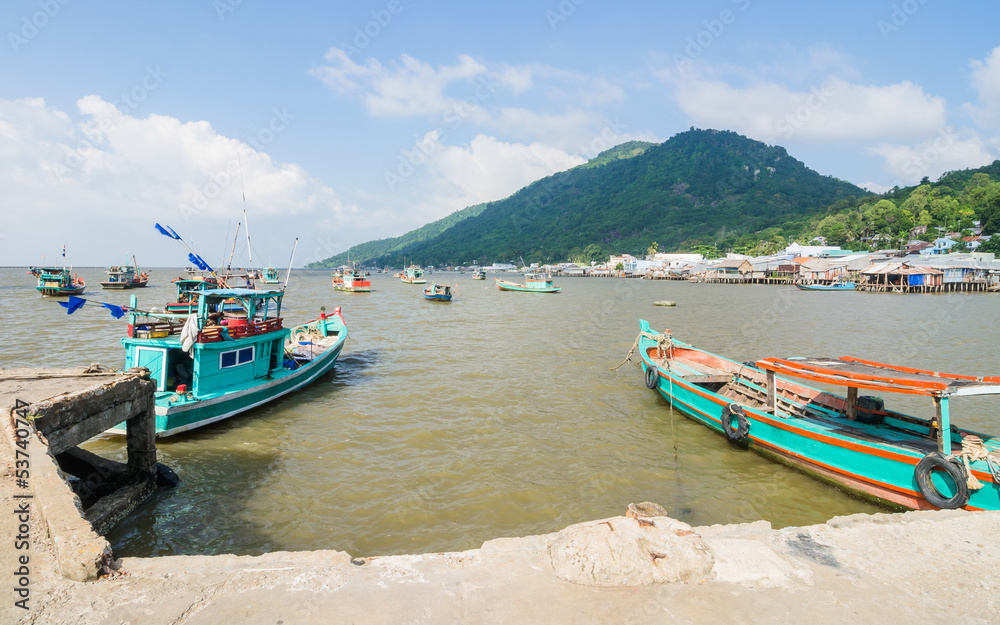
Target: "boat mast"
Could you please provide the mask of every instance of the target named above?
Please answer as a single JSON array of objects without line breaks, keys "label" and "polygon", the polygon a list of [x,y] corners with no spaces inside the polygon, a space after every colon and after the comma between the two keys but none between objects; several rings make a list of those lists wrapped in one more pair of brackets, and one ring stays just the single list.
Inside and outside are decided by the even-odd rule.
[{"label": "boat mast", "polygon": [[234,236],[234,240],[230,256],[227,263],[226,262],[226,267],[227,271],[231,271],[231,265],[233,257],[235,253],[235,249],[238,238],[238,235],[241,224],[241,222],[238,222],[237,228],[236,232]]},{"label": "boat mast", "polygon": [[288,269],[286,273],[286,278],[283,287],[287,287],[289,278],[291,273],[295,250],[297,245],[298,237],[296,237],[293,243],[293,246],[290,258],[289,263]]},{"label": "boat mast", "polygon": [[241,184],[241,192],[244,205],[244,223],[246,223],[245,232],[248,250],[249,266],[249,271],[253,273],[252,251],[249,232],[249,225],[246,210],[245,190],[242,173],[241,159],[240,155],[238,151],[238,160],[240,172]]}]

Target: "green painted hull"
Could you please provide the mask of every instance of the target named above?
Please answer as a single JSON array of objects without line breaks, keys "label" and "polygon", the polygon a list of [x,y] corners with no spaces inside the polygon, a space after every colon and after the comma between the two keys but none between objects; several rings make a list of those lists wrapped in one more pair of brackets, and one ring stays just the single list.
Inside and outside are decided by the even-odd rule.
[{"label": "green painted hull", "polygon": [[510,282],[499,279],[495,279],[497,288],[503,291],[525,292],[536,293],[557,293],[561,291],[561,287],[553,286],[542,286],[524,285]]},{"label": "green painted hull", "polygon": [[[848,420],[832,411],[822,419],[783,414],[776,415],[741,402],[749,425],[749,434],[739,443],[760,454],[806,472],[856,496],[892,508],[937,509],[921,495],[915,476],[915,467],[919,461],[934,450],[927,432],[914,425],[886,417],[885,423],[877,425]],[[670,368],[654,364],[652,354],[657,354],[657,345],[646,321],[641,321],[641,333],[638,346],[644,372],[656,367],[655,388],[671,405],[693,419],[721,433],[725,432],[722,422],[724,409],[735,400],[711,390],[720,383],[698,383],[699,376],[684,368],[684,360],[672,359]],[[1000,484],[992,478],[987,463],[981,460],[972,463],[973,474],[985,485],[980,490],[971,490],[966,510],[1000,510]],[[736,375],[747,372],[746,366],[672,339],[674,347],[696,353],[700,362],[709,362]],[[822,392],[779,376],[778,387],[803,396]],[[962,430],[980,436],[995,454],[1000,446],[993,436]],[[954,486],[936,477],[934,481],[942,493],[954,490]],[[952,430],[956,447],[962,446],[957,430]],[[798,404],[814,410],[827,404]],[[764,377],[754,367],[753,376]],[[796,400],[792,399],[786,402],[795,406]]]}]

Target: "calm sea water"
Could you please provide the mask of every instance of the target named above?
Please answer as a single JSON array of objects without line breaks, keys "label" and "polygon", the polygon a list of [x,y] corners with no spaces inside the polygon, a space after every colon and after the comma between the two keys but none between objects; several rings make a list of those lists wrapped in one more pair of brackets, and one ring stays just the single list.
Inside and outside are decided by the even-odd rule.
[{"label": "calm sea water", "polygon": [[[504,293],[468,274],[435,273],[429,279],[459,285],[451,304],[424,302],[419,288],[376,273],[371,294],[345,294],[332,290],[328,272],[294,272],[283,307],[287,326],[316,317],[321,306],[341,306],[351,334],[336,370],[303,391],[227,421],[159,442],[159,460],[174,468],[183,480],[178,489],[160,492],[109,536],[118,555],[258,553],[276,550],[339,549],[358,556],[470,549],[491,538],[552,532],[576,522],[622,514],[629,503],[648,500],[663,504],[672,515],[694,525],[769,520],[776,526],[818,523],[837,515],[880,511],[830,486],[729,444],[722,436],[670,409],[669,404],[644,386],[641,372],[629,364],[613,372],[635,340],[640,317],[694,345],[743,361],[770,356],[853,356],[959,373],[1000,375],[997,320],[1000,297],[991,294],[917,295],[800,292],[791,287],[715,285],[611,279],[560,279],[563,292],[556,295]],[[25,270],[0,270],[0,366],[77,366],[96,362],[121,367],[125,324],[91,303],[70,317],[54,300],[40,297]],[[989,432],[997,430],[1000,401],[979,398],[954,401],[954,421]],[[143,304],[158,305],[170,298],[177,269],[153,269],[150,287],[135,292]],[[100,291],[101,269],[82,270],[90,299],[125,304],[130,294]],[[125,459],[122,441],[111,438],[89,442],[88,448],[109,457]],[[929,416],[930,402],[887,396],[888,405]],[[663,298],[678,302],[675,308],[652,306]]]}]

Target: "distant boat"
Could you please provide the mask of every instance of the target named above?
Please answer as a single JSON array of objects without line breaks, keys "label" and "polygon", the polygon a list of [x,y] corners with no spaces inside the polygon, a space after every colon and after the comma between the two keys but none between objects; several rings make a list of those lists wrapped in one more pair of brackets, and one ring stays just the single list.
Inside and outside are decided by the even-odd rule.
[{"label": "distant boat", "polygon": [[435,283],[432,283],[424,289],[423,294],[424,298],[430,301],[435,301],[450,302],[452,298],[452,293],[451,286],[447,285],[439,285]]},{"label": "distant boat", "polygon": [[405,269],[401,275],[401,281],[408,284],[426,284],[427,280],[423,277],[424,271],[415,265],[411,265]]},{"label": "distant boat", "polygon": [[561,291],[561,287],[554,286],[551,277],[543,274],[525,274],[525,284],[516,283],[496,278],[495,280],[497,288],[504,291],[513,291],[543,293],[557,293]]},{"label": "distant boat", "polygon": [[177,278],[172,281],[177,290],[176,301],[168,302],[164,305],[164,313],[188,315],[198,311],[198,301],[201,291],[216,289],[223,287],[219,280],[213,276],[198,276],[189,279]]},{"label": "distant boat", "polygon": [[134,255],[131,263],[123,266],[111,266],[106,271],[108,280],[99,282],[103,289],[110,290],[122,290],[138,288],[142,288],[146,286],[148,282],[148,274],[139,270]]},{"label": "distant boat", "polygon": [[804,285],[798,284],[794,285],[800,290],[807,291],[844,291],[855,290],[855,282],[845,281],[843,282],[835,282],[828,285],[816,284]]},{"label": "distant boat", "polygon": [[[1000,510],[1000,476],[991,457],[1000,452],[998,438],[952,425],[949,404],[956,397],[1000,394],[1000,377],[971,377],[898,366],[851,358],[769,358],[742,363],[695,348],[669,335],[652,331],[646,320],[640,320],[640,334],[633,349],[640,354],[647,387],[669,400],[670,406],[762,455],[797,468],[863,498],[886,506],[922,509]],[[918,418],[887,409],[882,397],[859,395],[860,390],[931,398],[937,415],[931,418]],[[846,396],[808,387],[801,380],[846,388]]]},{"label": "distant boat", "polygon": [[473,279],[476,280],[485,280],[486,278],[486,273],[484,270],[480,269],[473,273]]},{"label": "distant boat", "polygon": [[[302,388],[333,368],[346,340],[347,328],[338,306],[332,315],[322,314],[318,318],[288,330],[280,313],[284,291],[240,288],[208,288],[188,293],[198,304],[191,314],[139,310],[134,294],[130,304],[127,336],[121,340],[125,348],[125,368],[145,367],[155,385],[155,428],[157,436],[167,436],[194,429],[235,415]],[[124,434],[126,425],[122,423],[109,431]]]},{"label": "distant boat", "polygon": [[261,282],[265,284],[280,284],[278,270],[272,267],[267,267],[263,272],[260,278]]},{"label": "distant boat", "polygon": [[28,272],[37,277],[37,283],[36,290],[44,296],[60,296],[79,295],[84,292],[86,284],[84,280],[66,268],[50,267],[33,267]]},{"label": "distant boat", "polygon": [[367,293],[371,292],[371,281],[361,272],[355,268],[334,272],[332,282],[334,289],[339,291],[361,293]]}]

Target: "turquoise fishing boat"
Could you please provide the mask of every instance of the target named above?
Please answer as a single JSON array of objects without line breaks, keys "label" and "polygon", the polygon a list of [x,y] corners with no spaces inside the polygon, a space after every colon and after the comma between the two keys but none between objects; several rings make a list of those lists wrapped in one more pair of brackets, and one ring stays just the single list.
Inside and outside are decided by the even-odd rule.
[{"label": "turquoise fishing boat", "polygon": [[477,269],[473,274],[472,279],[477,280],[485,280],[486,278],[486,272],[481,269]]},{"label": "turquoise fishing boat", "polygon": [[844,281],[842,282],[835,282],[828,285],[818,284],[803,285],[799,284],[794,285],[800,290],[807,291],[853,291],[856,287],[856,283],[849,281]]},{"label": "turquoise fishing boat", "polygon": [[[322,314],[318,318],[288,330],[280,313],[284,291],[241,288],[204,288],[182,292],[194,310],[188,314],[139,309],[135,295],[131,299],[127,336],[121,340],[125,350],[125,368],[146,367],[157,386],[155,396],[156,434],[161,437],[181,433],[225,419],[300,389],[331,370],[334,366],[347,338],[347,328],[338,306],[332,315]],[[118,433],[125,433],[124,423],[111,430]]]},{"label": "turquoise fishing boat", "polygon": [[[735,362],[681,342],[668,333],[654,333],[642,319],[637,343],[648,387],[655,390],[681,412],[765,456],[797,468],[857,496],[891,508],[1000,510],[1000,438],[951,425],[951,398],[1000,394],[1000,377],[974,377],[900,367],[848,357],[800,359],[765,358],[754,363]],[[927,420],[886,409],[881,397],[858,395],[861,390],[929,397],[935,406],[935,416]],[[800,379],[846,388],[845,397],[806,386]]]},{"label": "turquoise fishing boat", "polygon": [[513,291],[543,293],[557,293],[561,291],[561,287],[553,286],[553,281],[550,276],[542,274],[525,274],[525,284],[516,283],[497,278],[495,280],[498,289],[504,291]]},{"label": "turquoise fishing boat", "polygon": [[415,265],[411,265],[402,272],[400,278],[403,283],[414,284],[426,284],[426,279],[423,277],[424,271]]},{"label": "turquoise fishing boat", "polygon": [[423,290],[423,294],[424,298],[430,301],[450,302],[452,299],[452,288],[448,285],[440,285],[433,283]]},{"label": "turquoise fishing boat", "polygon": [[272,267],[265,268],[260,276],[260,279],[263,284],[278,284],[280,283],[278,270]]},{"label": "turquoise fishing boat", "polygon": [[86,282],[81,278],[65,268],[53,267],[32,267],[28,272],[37,277],[37,283],[36,290],[44,296],[62,296],[81,295],[85,290]]}]

